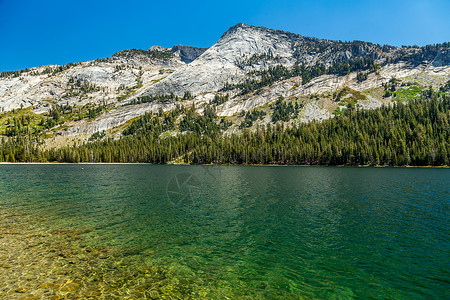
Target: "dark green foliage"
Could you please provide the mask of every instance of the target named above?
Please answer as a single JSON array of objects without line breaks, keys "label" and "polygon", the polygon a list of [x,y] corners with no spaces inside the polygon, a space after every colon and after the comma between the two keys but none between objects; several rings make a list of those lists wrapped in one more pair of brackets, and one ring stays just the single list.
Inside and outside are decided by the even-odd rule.
[{"label": "dark green foliage", "polygon": [[264,119],[263,118],[267,113],[263,111],[259,110],[253,110],[245,113],[244,121],[240,124],[239,129],[246,128],[253,126],[253,122],[259,119],[260,120]]},{"label": "dark green foliage", "polygon": [[165,114],[161,109],[157,114],[150,113],[150,114],[147,113],[133,121],[128,128],[127,128],[121,133],[124,135],[131,135],[144,134],[148,133],[158,137],[162,132],[175,129],[175,124],[176,120],[181,114],[187,112],[183,106],[177,105],[175,110],[173,110]]},{"label": "dark green foliage", "polygon": [[186,91],[183,96],[182,100],[190,100],[194,99],[194,96],[188,91]]},{"label": "dark green foliage", "polygon": [[[41,73],[41,75],[48,74],[56,75],[58,73],[62,72],[78,65],[82,63],[68,63],[68,64],[55,67],[56,68],[46,67]],[[0,74],[0,78],[5,77],[3,78],[10,77],[19,77],[21,74],[30,72],[31,70],[27,68],[15,71],[2,71]],[[30,74],[32,75],[37,75],[35,71]],[[99,61],[98,58],[97,61]]]},{"label": "dark green foliage", "polygon": [[317,64],[309,67],[306,67],[302,64],[299,69],[298,74],[297,70],[295,66],[293,74],[297,74],[299,75],[293,75],[296,76],[300,75],[302,79],[302,83],[303,85],[308,83],[314,78],[322,75],[327,73],[325,66],[321,64]]},{"label": "dark green foliage", "polygon": [[5,78],[10,77],[14,78],[15,77],[19,77],[21,74],[26,73],[30,71],[27,67],[26,69],[23,69],[15,71],[2,71],[0,74],[0,78]]},{"label": "dark green foliage", "polygon": [[52,73],[52,68],[48,67],[46,67],[41,73],[41,75],[44,75]]},{"label": "dark green foliage", "polygon": [[60,113],[59,108],[58,110],[56,106],[54,106],[50,111],[50,115],[53,120],[57,123],[59,121],[60,117]]},{"label": "dark green foliage", "polygon": [[284,97],[280,97],[275,103],[273,107],[274,109],[272,115],[272,122],[282,121],[287,122],[292,119],[296,118],[299,112],[300,107],[301,108],[297,102],[293,106],[292,102],[286,103],[283,98]]},{"label": "dark green foliage", "polygon": [[33,135],[27,134],[29,135],[21,135],[8,138],[0,138],[0,162],[46,162],[47,160],[43,151],[39,147],[41,143],[37,137]]},{"label": "dark green foliage", "polygon": [[31,131],[30,127],[29,129],[30,121],[29,116],[25,117],[23,114],[20,118],[16,117],[13,118],[8,120],[8,127],[6,128],[5,135],[8,136],[13,137],[11,136],[25,135],[29,134]]},{"label": "dark green foliage", "polygon": [[317,54],[338,53],[343,54],[344,52],[348,53],[353,57],[359,57],[363,56],[366,57],[377,58],[381,52],[389,53],[391,51],[395,49],[395,47],[389,46],[384,46],[376,45],[371,43],[360,41],[337,41],[323,40],[315,38],[307,37],[302,37],[303,42],[301,42],[295,46],[295,50],[294,55],[297,59],[304,59],[304,53],[313,53]]},{"label": "dark green foliage", "polygon": [[395,78],[391,78],[389,82],[390,83],[383,84],[384,89],[384,93],[383,97],[388,97],[393,96],[397,88],[397,86],[398,80]]},{"label": "dark green foliage", "polygon": [[80,96],[81,97],[86,95],[87,94],[95,92],[100,91],[101,88],[90,82],[81,80],[82,79],[75,79],[74,77],[70,77],[68,81],[68,85],[66,91],[66,92],[63,96],[63,98],[67,98]]},{"label": "dark green foliage", "polygon": [[281,60],[281,56],[277,55],[278,56],[274,56],[270,50],[269,52],[260,54],[253,54],[252,56],[245,60],[240,62],[237,62],[237,65],[242,69],[244,69],[246,65],[247,66],[251,66],[255,64],[258,64],[262,62],[277,61]]},{"label": "dark green foliage", "polygon": [[148,50],[148,56],[158,59],[167,60],[173,57],[174,55],[172,52],[168,51],[152,50]]},{"label": "dark green foliage", "polygon": [[52,70],[52,75],[55,75],[71,68],[76,66],[80,64],[81,63],[69,63],[65,65],[62,65],[58,66]]},{"label": "dark green foliage", "polygon": [[329,67],[327,71],[327,73],[332,74],[345,75],[350,73],[351,72],[356,71],[369,70],[374,71],[377,69],[377,65],[375,63],[374,59],[369,57],[364,57],[366,58],[351,59],[353,60],[344,61],[340,63],[336,63]]},{"label": "dark green foliage", "polygon": [[325,74],[330,74],[345,75],[355,71],[371,70],[373,71],[377,69],[377,66],[372,58],[366,57],[346,61],[334,64],[327,68],[322,64],[316,64],[308,67],[303,64],[295,64],[292,68],[288,68],[281,65],[274,67],[270,67],[266,70],[253,73],[248,75],[256,75],[260,79],[248,79],[241,83],[232,85],[227,82],[221,91],[226,91],[236,89],[241,89],[240,95],[244,95],[252,92],[261,90],[264,87],[269,86],[276,82],[298,76],[301,76],[302,80],[302,84],[306,84],[312,80],[312,79]]},{"label": "dark green foliage", "polygon": [[63,124],[67,120],[80,120],[87,117],[90,121],[99,115],[109,107],[107,105],[104,101],[102,104],[96,105],[92,103],[88,103],[81,107],[70,106],[69,104],[53,104],[51,109],[48,115],[54,120],[56,124]]},{"label": "dark green foliage", "polygon": [[45,130],[50,129],[59,124],[64,123],[63,117],[68,114],[72,112],[73,107],[67,104],[63,105],[54,104],[50,110],[48,115],[46,116],[30,114],[23,114],[19,117],[14,117],[8,120],[6,129],[4,133],[5,135],[10,137],[17,136],[28,136],[33,135],[37,136]]},{"label": "dark green foliage", "polygon": [[253,54],[245,63],[245,65],[251,65],[255,63],[258,63],[262,61],[268,61],[273,59],[274,58],[272,53],[270,51],[269,53],[257,54]]},{"label": "dark green foliage", "polygon": [[232,124],[232,122],[228,120],[227,121],[225,117],[222,117],[220,122],[219,125],[221,130],[227,130]]},{"label": "dark green foliage", "polygon": [[367,80],[368,76],[368,73],[366,72],[359,72],[357,73],[357,77],[356,77],[358,82],[362,82],[366,80]]},{"label": "dark green foliage", "polygon": [[431,91],[431,97],[426,91],[420,100],[412,100],[405,104],[396,102],[393,106],[386,106],[372,110],[359,110],[349,109],[337,116],[319,123],[314,121],[287,128],[281,124],[258,127],[253,132],[243,128],[242,133],[228,135],[220,132],[224,120],[217,123],[213,108],[206,107],[202,115],[197,115],[192,108],[179,124],[183,134],[163,137],[162,133],[170,128],[176,128],[177,114],[182,114],[183,108],[179,108],[178,112],[146,115],[136,119],[125,132],[121,139],[105,139],[84,144],[77,147],[67,147],[45,151],[39,150],[39,140],[32,136],[19,135],[11,138],[3,138],[0,144],[0,161],[121,162],[140,162],[163,163],[182,158],[185,162],[202,163],[263,164],[396,165],[448,165],[450,157],[450,99],[448,95]]},{"label": "dark green foliage", "polygon": [[[450,98],[426,101],[414,101],[405,105],[401,104],[369,111],[360,111],[348,110],[344,114],[320,123],[314,122],[286,129],[282,125],[262,127],[253,132],[244,131],[241,135],[222,136],[218,138],[217,133],[194,128],[191,132],[173,137],[163,139],[156,135],[143,132],[131,138],[87,144],[78,148],[65,148],[53,151],[46,154],[50,160],[71,161],[78,157],[87,162],[92,152],[94,161],[121,161],[163,163],[179,157],[184,157],[195,163],[213,163],[318,164],[359,165],[376,164],[399,165],[437,165],[448,164],[449,158],[448,152],[450,132],[449,120]],[[190,120],[199,116],[190,116],[185,123],[196,127]],[[200,127],[205,128],[204,122]]]},{"label": "dark green foliage", "polygon": [[127,66],[126,64],[119,64],[121,65],[116,65],[114,71],[114,72],[118,72],[122,70],[124,70],[128,67]]},{"label": "dark green foliage", "polygon": [[123,104],[123,106],[141,104],[141,103],[158,102],[163,103],[176,101],[183,100],[190,100],[194,99],[194,97],[188,90],[187,93],[186,91],[181,99],[173,93],[164,95],[158,95],[150,96],[150,95],[138,97],[137,99],[134,99],[127,103]]},{"label": "dark green foliage", "polygon": [[125,104],[123,104],[123,106],[141,104],[141,103],[158,102],[163,103],[175,101],[179,101],[180,100],[178,96],[177,96],[172,93],[173,94],[162,95],[158,95],[150,96],[150,95],[138,97],[137,99],[134,99],[129,102]]},{"label": "dark green foliage", "polygon": [[110,60],[107,58],[98,58],[97,57],[96,62],[107,62]]},{"label": "dark green foliage", "polygon": [[279,65],[275,67],[270,67],[269,69],[254,73],[261,79],[246,79],[243,83],[232,85],[226,84],[221,91],[225,91],[235,89],[237,88],[241,90],[241,96],[246,94],[262,88],[262,87],[269,86],[277,81],[278,81],[290,78],[293,76],[290,70],[282,65]]},{"label": "dark green foliage", "polygon": [[443,42],[445,43],[440,43],[432,45],[427,45],[422,47],[412,46],[402,46],[403,49],[399,52],[393,61],[391,61],[395,63],[401,61],[408,62],[415,66],[422,64],[425,61],[432,61],[437,58],[442,51],[448,51],[450,48],[450,42]]},{"label": "dark green foliage", "polygon": [[450,79],[445,85],[440,88],[440,91],[443,92],[450,92]]},{"label": "dark green foliage", "polygon": [[174,55],[171,51],[165,50],[151,50],[133,49],[129,49],[131,50],[126,50],[120,51],[114,54],[113,57],[124,57],[129,59],[134,58],[138,55],[143,55],[153,59],[167,60],[171,59]]},{"label": "dark green foliage", "polygon": [[385,98],[392,96],[392,95],[391,91],[387,90],[385,90],[383,96]]},{"label": "dark green foliage", "polygon": [[[366,95],[365,95],[358,91],[352,89],[348,87],[344,87],[344,88],[338,91],[333,94],[333,99],[335,102],[339,102],[339,105],[344,106],[348,108],[355,108],[357,105],[358,100],[362,100],[366,99]],[[346,110],[345,107],[342,111],[339,107],[333,113],[337,114],[341,113]]]},{"label": "dark green foliage", "polygon": [[95,118],[96,117],[101,114],[101,113],[105,108],[106,107],[99,105],[101,106],[94,107],[96,108],[89,109],[88,114],[88,119],[91,120]]},{"label": "dark green foliage", "polygon": [[72,106],[67,103],[65,104],[54,104],[52,105],[52,109],[50,110],[49,115],[55,122],[58,122],[60,118],[66,115],[68,115],[72,113],[75,107],[76,106]]},{"label": "dark green foliage", "polygon": [[235,88],[233,84],[230,84],[228,81],[220,91],[226,91],[233,90]]},{"label": "dark green foliage", "polygon": [[89,139],[89,141],[100,140],[106,135],[105,131],[100,131],[102,132],[97,132],[93,133]]},{"label": "dark green foliage", "polygon": [[181,121],[179,125],[180,131],[190,131],[198,134],[202,134],[211,135],[216,134],[220,132],[220,125],[215,122],[217,117],[213,109],[208,104],[204,110],[203,116],[197,115],[193,109],[187,113],[185,117]]},{"label": "dark green foliage", "polygon": [[224,96],[216,94],[213,100],[212,99],[212,104],[214,104],[219,105],[224,103],[228,101],[229,99],[229,94],[224,95]]},{"label": "dark green foliage", "polygon": [[338,92],[333,94],[334,101],[336,102],[340,102],[340,101],[342,97],[346,91],[346,89],[343,89]]}]

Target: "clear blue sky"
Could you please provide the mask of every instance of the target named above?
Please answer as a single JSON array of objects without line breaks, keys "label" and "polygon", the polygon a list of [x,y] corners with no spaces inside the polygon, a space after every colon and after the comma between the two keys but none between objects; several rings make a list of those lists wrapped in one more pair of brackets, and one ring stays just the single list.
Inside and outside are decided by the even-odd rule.
[{"label": "clear blue sky", "polygon": [[111,0],[107,1],[85,0],[72,1],[56,0],[0,0],[0,70],[12,70],[48,64],[61,64],[107,57],[120,50],[134,48],[148,49],[152,44],[168,47],[178,44],[206,47],[213,45],[229,27],[239,22],[288,31],[307,36],[339,40],[363,40],[381,44],[402,45],[421,45],[450,41],[450,0],[397,0],[361,1],[351,0],[281,1],[269,0],[247,1],[240,0],[218,1],[145,1],[131,0],[123,1]]}]

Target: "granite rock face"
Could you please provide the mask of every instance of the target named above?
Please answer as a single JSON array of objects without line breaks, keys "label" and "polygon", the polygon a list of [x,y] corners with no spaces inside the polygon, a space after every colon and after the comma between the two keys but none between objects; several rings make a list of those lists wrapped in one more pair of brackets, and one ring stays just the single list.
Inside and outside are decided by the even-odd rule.
[{"label": "granite rock face", "polygon": [[340,42],[307,37],[283,31],[269,29],[262,27],[257,27],[239,23],[223,34],[219,41],[190,63],[178,69],[172,74],[143,92],[142,95],[152,95],[173,93],[179,95],[187,91],[197,94],[219,91],[227,83],[237,83],[247,79],[252,72],[280,65],[291,67],[297,62],[306,66],[322,64],[326,67],[339,63],[358,58],[372,58],[378,63],[382,64],[389,60],[404,56],[411,56],[412,66],[417,67],[422,65],[443,66],[449,66],[450,55],[448,50],[427,52],[422,49],[409,48],[405,49],[391,46],[382,46],[362,41]]},{"label": "granite rock face", "polygon": [[[233,84],[259,78],[258,72],[276,66],[293,67],[296,63],[308,66],[321,64],[326,67],[357,58],[371,58],[381,66],[379,70],[370,74],[364,82],[357,82],[355,73],[344,75],[325,75],[318,77],[303,85],[300,78],[291,78],[263,88],[259,93],[244,95],[231,91],[230,100],[217,106],[217,115],[229,116],[269,104],[281,96],[294,99],[306,96],[333,92],[346,86],[358,91],[365,91],[379,87],[393,78],[409,77],[418,78],[435,87],[450,79],[450,51],[449,47],[404,47],[382,46],[362,41],[344,42],[326,40],[302,36],[297,34],[239,23],[228,29],[211,48],[200,48],[178,45],[168,48],[153,46],[149,50],[133,49],[120,51],[108,58],[60,66],[54,65],[38,67],[22,71],[15,75],[0,77],[0,112],[19,108],[32,106],[35,113],[46,113],[54,104],[69,104],[73,106],[108,104],[111,108],[90,122],[84,120],[71,124],[69,128],[58,133],[65,136],[92,133],[112,128],[144,113],[161,109],[168,110],[175,108],[174,101],[164,104],[155,102],[124,106],[124,104],[133,104],[143,96],[165,95],[172,94],[180,96],[189,91],[196,99],[178,102],[182,105],[195,105],[201,109],[202,105],[211,101],[227,83]],[[332,110],[315,100],[305,104],[303,121],[332,117]],[[365,108],[380,107],[382,101],[373,97],[360,104]]]},{"label": "granite rock face", "polygon": [[274,53],[282,57],[283,64],[289,65],[294,63],[295,59],[292,55],[293,53],[291,40],[287,34],[282,34],[263,28],[255,27],[247,25],[241,23],[230,28],[220,39],[217,43],[208,49],[194,61],[177,70],[165,79],[159,82],[153,86],[144,93],[149,95],[173,93],[180,95],[187,91],[196,94],[208,92],[214,92],[222,88],[227,82],[231,83],[235,83],[245,79],[246,73],[254,69],[261,69],[269,65],[259,66],[241,67],[243,61],[254,55],[261,55],[269,53]]}]

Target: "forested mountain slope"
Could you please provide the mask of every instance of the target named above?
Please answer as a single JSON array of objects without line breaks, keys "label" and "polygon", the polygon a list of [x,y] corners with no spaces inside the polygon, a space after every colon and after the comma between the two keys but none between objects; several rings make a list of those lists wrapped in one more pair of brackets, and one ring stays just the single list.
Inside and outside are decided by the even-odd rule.
[{"label": "forested mountain slope", "polygon": [[[121,51],[109,58],[60,66],[54,65],[0,73],[0,136],[2,140],[1,160],[100,161],[199,162],[234,163],[357,164],[446,164],[444,148],[448,151],[448,137],[445,133],[448,117],[447,99],[450,88],[450,43],[444,43],[422,47],[412,46],[395,47],[360,41],[345,42],[319,39],[240,23],[232,27],[209,49],[177,45],[171,48],[154,46],[147,50],[134,49]],[[331,133],[315,132],[317,138],[303,144],[306,135],[331,125],[354,130],[357,125],[365,130]],[[259,139],[261,130],[282,136],[277,142],[255,143],[253,139]],[[232,143],[236,140],[257,152],[230,147],[227,154],[217,143]],[[423,115],[421,109],[428,107],[430,101],[439,105],[435,115]],[[149,148],[139,154],[132,150],[136,142],[143,139]],[[120,143],[127,143],[132,157],[114,152]],[[396,119],[383,113],[395,113],[406,107],[411,113]],[[434,144],[423,142],[422,136],[439,140]],[[165,142],[188,145],[164,148]],[[367,129],[368,123],[382,131],[371,132]],[[398,135],[385,140],[390,129]],[[208,152],[208,137],[215,146]],[[396,160],[387,155],[387,150],[397,155]],[[145,130],[137,129],[137,124],[145,123]],[[396,120],[402,124],[402,132],[395,124]],[[149,154],[150,148],[160,154]],[[367,113],[371,121],[364,119]],[[304,132],[299,128],[310,128]],[[436,130],[443,134],[436,136]]]}]

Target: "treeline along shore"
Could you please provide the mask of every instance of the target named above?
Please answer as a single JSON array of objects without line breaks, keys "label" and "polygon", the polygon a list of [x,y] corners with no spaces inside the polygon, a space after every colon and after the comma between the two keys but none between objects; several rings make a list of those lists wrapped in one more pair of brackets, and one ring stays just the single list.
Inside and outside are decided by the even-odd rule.
[{"label": "treeline along shore", "polygon": [[[171,112],[159,112],[142,116],[133,121],[122,133],[121,139],[103,138],[78,145],[42,150],[40,137],[29,134],[23,134],[12,137],[2,137],[0,145],[0,162],[56,162],[73,163],[86,162],[109,163],[146,163],[161,164],[174,162],[181,163],[208,164],[269,164],[292,165],[344,165],[355,166],[359,165],[420,166],[448,166],[450,158],[450,96],[444,94],[432,93],[426,97],[405,103],[397,102],[392,105],[370,110],[361,110],[351,107],[333,118],[319,122],[315,121],[291,125],[281,122],[260,126],[253,130],[244,128],[241,132],[231,134],[226,131],[228,124],[224,119],[220,120],[214,112],[214,107],[207,107],[202,114],[197,114],[194,108],[179,107]],[[181,114],[185,116],[179,122]]]}]

